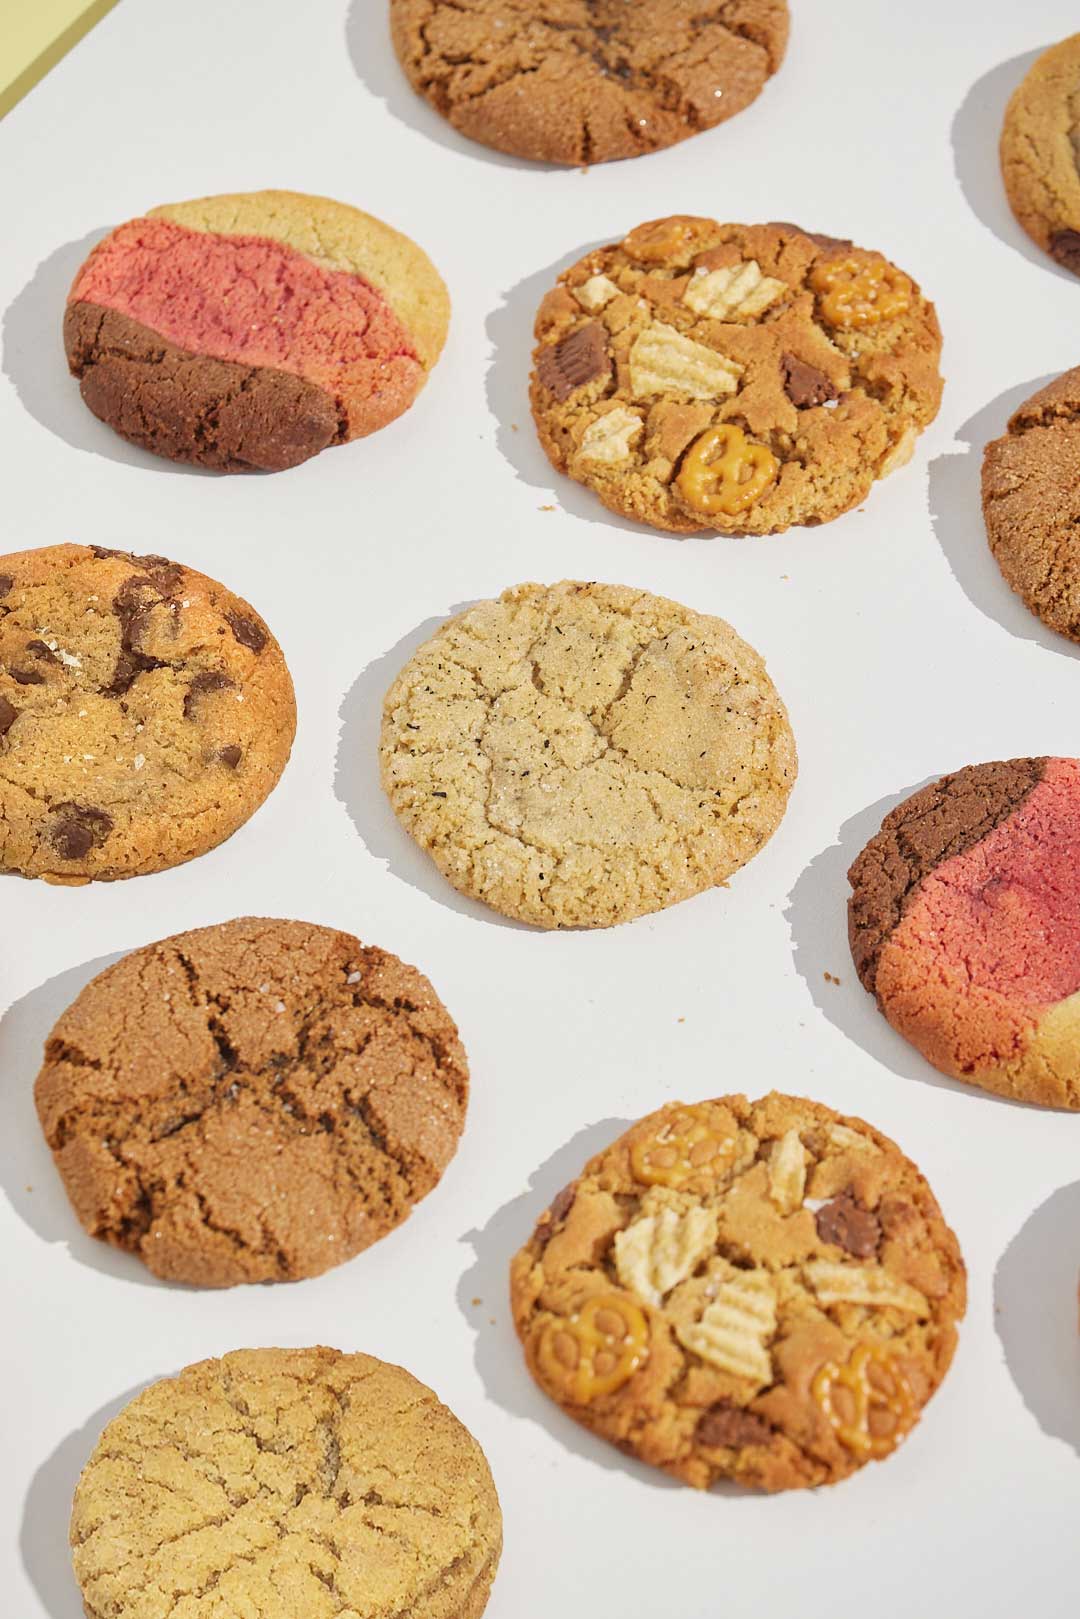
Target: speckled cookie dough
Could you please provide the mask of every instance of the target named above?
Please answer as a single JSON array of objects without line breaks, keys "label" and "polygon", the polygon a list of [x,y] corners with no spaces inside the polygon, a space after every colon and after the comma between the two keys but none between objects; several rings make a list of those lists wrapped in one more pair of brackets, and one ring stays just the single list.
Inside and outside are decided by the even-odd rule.
[{"label": "speckled cookie dough", "polygon": [[1039,57],[1009,101],[1001,135],[1000,158],[1007,195],[1014,214],[1029,236],[1062,267],[1080,275],[1080,32],[1054,46]]},{"label": "speckled cookie dough", "polygon": [[855,967],[890,1022],[941,1071],[1006,1097],[1080,1110],[1080,762],[1072,758],[1019,758],[962,769],[919,791],[894,810],[851,868],[850,935]]},{"label": "speckled cookie dough", "polygon": [[295,729],[294,691],[279,645],[252,607],[216,582],[170,560],[95,547],[60,545],[0,557],[0,869],[63,884],[133,876],[162,870],[198,856],[226,839],[252,815],[276,784],[289,756]]},{"label": "speckled cookie dough", "polygon": [[762,847],[780,823],[798,766],[787,714],[759,656],[723,621],[627,587],[565,582],[551,586],[521,584],[451,620],[409,660],[385,698],[381,746],[382,783],[401,822],[455,887],[505,914],[542,927],[599,927],[629,920],[721,884]]},{"label": "speckled cookie dough", "polygon": [[88,1619],[381,1619],[481,1619],[502,1552],[501,1512],[488,1465],[477,1441],[431,1391],[404,1370],[365,1355],[315,1348],[243,1350],[197,1364],[142,1391],[108,1424],[79,1481],[71,1519],[73,1562]]},{"label": "speckled cookie dough", "polygon": [[690,1104],[672,1103],[645,1118],[593,1159],[547,1210],[510,1269],[514,1318],[530,1370],[540,1387],[575,1420],[628,1452],[700,1489],[724,1478],[771,1491],[833,1483],[893,1451],[913,1427],[949,1368],[966,1302],[965,1270],[959,1249],[923,1176],[892,1142],[863,1122],[815,1103],[774,1093],[755,1104],[738,1095]]},{"label": "speckled cookie dough", "polygon": [[863,500],[874,482],[910,461],[918,434],[935,418],[941,398],[941,336],[935,312],[912,279],[879,254],[787,224],[739,225],[675,215],[637,227],[620,243],[591,252],[562,274],[538,312],[531,403],[541,443],[555,468],[589,487],[615,513],[668,531],[767,534],[833,519]]}]

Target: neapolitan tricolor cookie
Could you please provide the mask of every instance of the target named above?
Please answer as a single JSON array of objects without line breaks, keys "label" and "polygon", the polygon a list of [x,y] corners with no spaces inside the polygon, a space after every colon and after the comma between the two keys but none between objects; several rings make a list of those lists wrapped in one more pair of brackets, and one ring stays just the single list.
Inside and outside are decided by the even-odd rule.
[{"label": "neapolitan tricolor cookie", "polygon": [[297,465],[325,448],[373,433],[409,409],[442,351],[449,318],[449,294],[430,260],[412,241],[370,215],[332,200],[282,191],[263,191],[163,206],[120,226],[95,247],[73,281],[64,320],[67,360],[90,410],[122,436],[161,456],[226,471],[280,470]]},{"label": "neapolitan tricolor cookie", "polygon": [[1043,756],[967,767],[917,792],[894,810],[850,868],[849,938],[857,971],[890,1023],[942,1072],[1014,1099],[1080,1110],[1080,760]]}]

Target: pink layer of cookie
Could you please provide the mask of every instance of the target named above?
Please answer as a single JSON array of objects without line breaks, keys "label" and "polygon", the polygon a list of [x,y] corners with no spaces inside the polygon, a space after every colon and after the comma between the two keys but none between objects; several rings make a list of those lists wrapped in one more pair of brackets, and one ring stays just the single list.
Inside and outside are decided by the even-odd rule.
[{"label": "pink layer of cookie", "polygon": [[69,301],[85,301],[122,313],[187,351],[245,365],[274,367],[306,378],[346,401],[368,399],[383,391],[416,393],[424,374],[406,330],[380,292],[358,275],[324,269],[290,246],[258,235],[227,236],[193,230],[163,219],[142,218],[122,225],[91,254],[72,287]]},{"label": "pink layer of cookie", "polygon": [[1043,779],[1017,810],[973,848],[939,866],[925,880],[881,953],[876,988],[890,1015],[926,1050],[928,1043],[914,1032],[936,1027],[942,1048],[927,1053],[942,1065],[965,1072],[1005,1062],[1022,1050],[1042,1013],[1080,989],[1080,763],[1071,759],[1049,760]]}]

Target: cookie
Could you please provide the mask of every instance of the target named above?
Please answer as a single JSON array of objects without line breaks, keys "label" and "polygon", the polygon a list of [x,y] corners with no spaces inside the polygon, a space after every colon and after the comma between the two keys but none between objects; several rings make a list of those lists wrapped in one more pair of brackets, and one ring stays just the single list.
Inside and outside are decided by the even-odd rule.
[{"label": "cookie", "polygon": [[390,0],[391,31],[397,54],[412,87],[464,136],[514,156],[559,164],[582,165],[635,156],[672,145],[728,119],[752,102],[782,63],[790,30],[787,0],[591,0],[564,0],[539,7],[529,0]]},{"label": "cookie", "polygon": [[692,1104],[672,1103],[643,1119],[587,1164],[580,1177],[557,1197],[511,1265],[512,1311],[530,1371],[542,1389],[579,1423],[628,1452],[700,1489],[724,1479],[771,1491],[833,1483],[893,1451],[913,1427],[949,1368],[965,1303],[965,1271],[958,1245],[922,1175],[891,1141],[865,1123],[815,1103],[774,1093],[753,1104],[740,1094]]},{"label": "cookie", "polygon": [[780,823],[797,770],[796,753],[785,709],[758,655],[723,621],[628,587],[565,582],[520,585],[451,619],[407,662],[385,699],[380,752],[383,784],[400,821],[456,888],[506,915],[545,928],[607,926],[655,911],[722,883],[761,848]]},{"label": "cookie", "polygon": [[365,1619],[479,1619],[487,1604],[502,1548],[501,1509],[487,1462],[477,1441],[431,1391],[402,1368],[359,1354],[316,1348],[242,1350],[194,1365],[140,1392],[106,1427],[77,1485],[70,1528],[74,1567],[88,1619],[334,1619],[363,1615]]},{"label": "cookie", "polygon": [[1075,34],[1041,54],[1009,101],[1001,134],[1000,157],[1005,187],[1013,213],[1028,235],[1062,267],[1080,275],[1080,34]]},{"label": "cookie", "polygon": [[1080,1110],[1080,760],[1044,756],[966,767],[919,791],[893,810],[850,869],[849,935],[856,970],[891,1024],[942,1072],[1008,1098]]},{"label": "cookie", "polygon": [[214,848],[247,821],[275,786],[288,759],[296,726],[292,683],[278,643],[251,607],[220,584],[176,562],[93,546],[59,545],[0,557],[0,870],[67,884],[135,876],[177,865]]},{"label": "cookie", "polygon": [[120,226],[96,246],[74,279],[63,321],[68,365],[90,410],[123,437],[160,456],[227,472],[289,469],[328,447],[370,434],[402,415],[415,399],[443,348],[450,310],[445,286],[427,257],[412,241],[371,216],[339,202],[282,191],[263,191],[163,206]]},{"label": "cookie", "polygon": [[75,1211],[89,1234],[139,1256],[154,1274],[169,1280],[214,1287],[312,1277],[355,1255],[396,1228],[437,1184],[458,1146],[468,1099],[468,1069],[456,1026],[424,975],[388,953],[335,930],[299,922],[245,918],[171,937],[135,951],[96,977],[58,1020],[48,1039],[34,1094],[40,1121]]},{"label": "cookie", "polygon": [[911,278],[880,255],[785,223],[746,226],[677,215],[636,227],[621,243],[590,252],[567,271],[540,304],[530,399],[541,443],[555,468],[589,487],[617,514],[667,531],[765,534],[833,519],[861,501],[874,483],[911,459],[918,434],[937,414],[943,385],[938,367],[942,340],[935,312]]},{"label": "cookie", "polygon": [[1080,642],[1080,366],[1065,373],[1029,398],[1010,418],[1006,434],[986,445],[982,470],[983,511],[990,546],[1007,583],[1022,598],[1026,606],[1052,630]]}]

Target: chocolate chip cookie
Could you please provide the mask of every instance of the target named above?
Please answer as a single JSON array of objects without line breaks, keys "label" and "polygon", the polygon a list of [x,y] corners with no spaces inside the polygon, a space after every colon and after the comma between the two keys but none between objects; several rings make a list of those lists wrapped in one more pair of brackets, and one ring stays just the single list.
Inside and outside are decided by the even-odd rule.
[{"label": "chocolate chip cookie", "polygon": [[783,60],[790,26],[787,0],[540,0],[390,0],[391,29],[397,54],[413,88],[460,132],[483,144],[518,157],[575,165],[632,157],[666,147],[730,118],[754,100]]},{"label": "chocolate chip cookie", "polygon": [[937,414],[943,383],[938,368],[942,340],[935,312],[912,279],[879,254],[786,224],[744,226],[678,215],[637,227],[619,244],[593,251],[564,273],[539,308],[530,401],[541,442],[555,468],[593,489],[612,511],[672,532],[770,533],[832,519],[863,500],[874,482],[910,460],[919,433]]},{"label": "chocolate chip cookie", "polygon": [[87,1619],[321,1619],[404,1619],[478,1619],[486,1607],[502,1548],[501,1512],[490,1470],[479,1444],[434,1394],[403,1369],[365,1355],[317,1348],[243,1350],[197,1364],[142,1391],[108,1424],[78,1483],[69,1536]]},{"label": "chocolate chip cookie", "polygon": [[1014,214],[1029,236],[1061,266],[1080,275],[1080,34],[1076,34],[1042,53],[1009,101],[1001,135],[1000,158],[1007,195]]},{"label": "chocolate chip cookie", "polygon": [[1050,628],[1075,641],[1080,641],[1080,366],[1065,373],[1029,398],[1010,418],[1006,434],[986,445],[982,470],[983,510],[990,547],[1007,582],[1032,612]]},{"label": "chocolate chip cookie", "polygon": [[204,1287],[312,1277],[360,1252],[399,1225],[438,1182],[458,1145],[468,1100],[468,1069],[456,1026],[424,975],[393,956],[339,931],[299,922],[245,918],[162,940],[135,951],[94,979],[60,1018],[49,1037],[34,1093],[41,1124],[79,1219],[90,1234],[139,1256],[155,1275]]},{"label": "chocolate chip cookie", "polygon": [[289,469],[324,449],[373,433],[409,409],[443,348],[449,315],[447,290],[426,255],[412,241],[371,216],[335,201],[278,190],[163,205],[117,228],[96,246],[74,280],[63,323],[67,359],[89,409],[123,437],[161,456],[226,472]]},{"label": "chocolate chip cookie", "polygon": [[381,744],[382,783],[401,822],[455,887],[506,915],[546,928],[607,926],[654,911],[722,883],[764,845],[781,820],[798,766],[787,714],[758,654],[723,621],[627,587],[565,582],[551,586],[523,584],[452,619],[408,661],[385,699]]},{"label": "chocolate chip cookie", "polygon": [[63,884],[135,876],[177,865],[214,848],[247,821],[275,786],[288,759],[296,726],[292,683],[278,644],[252,607],[219,584],[175,562],[98,547],[59,545],[0,557],[0,869]]},{"label": "chocolate chip cookie", "polygon": [[1072,758],[1024,758],[964,768],[919,791],[893,810],[851,868],[850,937],[856,969],[890,1023],[944,1074],[1018,1100],[1080,1110],[1080,762]]},{"label": "chocolate chip cookie", "polygon": [[958,1245],[922,1175],[891,1141],[863,1122],[813,1102],[774,1093],[753,1105],[738,1095],[687,1105],[673,1102],[645,1118],[592,1160],[546,1212],[510,1269],[514,1318],[530,1371],[542,1389],[578,1422],[621,1448],[701,1489],[722,1478],[773,1491],[837,1482],[871,1460],[888,1456],[912,1429],[949,1367],[966,1301],[965,1271]]}]

